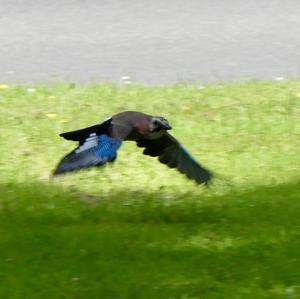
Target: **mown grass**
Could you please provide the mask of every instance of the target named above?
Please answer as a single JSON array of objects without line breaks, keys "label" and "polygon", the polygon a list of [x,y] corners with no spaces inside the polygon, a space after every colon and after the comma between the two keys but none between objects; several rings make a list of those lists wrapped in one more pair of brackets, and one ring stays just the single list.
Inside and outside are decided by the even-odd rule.
[{"label": "mown grass", "polygon": [[[223,298],[300,298],[300,158],[299,154],[300,142],[300,81],[286,81],[282,82],[253,82],[206,86],[186,85],[151,87],[133,85],[117,86],[107,84],[82,86],[62,84],[50,86],[35,85],[33,91],[24,86],[16,86],[0,91],[1,114],[0,209],[0,298],[157,298],[168,299]],[[178,173],[141,154],[141,150],[129,143],[123,145],[116,162],[110,166],[68,175],[52,181],[48,178],[61,156],[72,149],[73,144],[58,137],[59,132],[76,129],[99,122],[105,117],[122,110],[138,110],[167,117],[174,128],[173,133],[201,163],[215,172],[216,178],[210,188],[197,186]]]}]

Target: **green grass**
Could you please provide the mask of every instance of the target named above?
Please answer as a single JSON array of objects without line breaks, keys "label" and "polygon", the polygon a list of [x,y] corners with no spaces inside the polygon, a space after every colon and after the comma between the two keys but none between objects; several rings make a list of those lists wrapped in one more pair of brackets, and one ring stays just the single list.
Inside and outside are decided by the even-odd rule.
[{"label": "green grass", "polygon": [[[28,92],[26,86],[16,86],[0,90],[0,158],[0,298],[11,299],[61,298],[138,299],[213,299],[217,298],[244,299],[260,298],[279,299],[296,299],[300,297],[300,81],[284,81],[280,82],[254,82],[211,85],[204,88],[183,84],[171,86],[151,87],[133,85],[127,86],[58,84],[51,86],[34,86],[35,92]],[[146,156],[132,143],[123,144],[117,160],[113,165],[68,175],[49,181],[49,176],[61,157],[73,148],[74,144],[58,137],[59,133],[98,123],[104,118],[122,110],[137,110],[165,116],[174,128],[173,133],[203,165],[215,172],[216,178],[210,188],[199,187],[175,171]]]}]

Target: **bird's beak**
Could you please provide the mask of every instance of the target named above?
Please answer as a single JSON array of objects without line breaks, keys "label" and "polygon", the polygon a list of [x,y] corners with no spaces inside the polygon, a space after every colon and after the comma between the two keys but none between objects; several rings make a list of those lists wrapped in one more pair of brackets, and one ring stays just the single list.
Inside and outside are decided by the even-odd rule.
[{"label": "bird's beak", "polygon": [[163,124],[163,129],[166,130],[171,130],[172,128],[169,124],[165,124],[164,126]]}]

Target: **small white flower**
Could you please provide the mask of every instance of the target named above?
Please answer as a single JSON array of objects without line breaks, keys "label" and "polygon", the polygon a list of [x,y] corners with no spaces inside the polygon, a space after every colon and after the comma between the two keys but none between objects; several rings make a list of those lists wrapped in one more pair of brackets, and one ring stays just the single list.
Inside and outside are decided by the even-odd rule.
[{"label": "small white flower", "polygon": [[37,90],[33,88],[29,88],[28,87],[27,92],[32,93],[36,91]]},{"label": "small white flower", "polygon": [[129,80],[130,81],[131,80],[130,76],[122,76],[121,79],[123,81],[128,81]]},{"label": "small white flower", "polygon": [[123,83],[123,84],[127,85],[132,84],[132,81],[130,76],[122,76],[121,79]]},{"label": "small white flower", "polygon": [[275,80],[278,81],[283,81],[284,79],[284,77],[276,77]]}]

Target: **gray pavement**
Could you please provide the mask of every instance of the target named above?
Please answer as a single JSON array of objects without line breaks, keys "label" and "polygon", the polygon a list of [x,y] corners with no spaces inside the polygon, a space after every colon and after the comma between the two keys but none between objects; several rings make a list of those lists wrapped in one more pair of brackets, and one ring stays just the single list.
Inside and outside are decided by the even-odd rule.
[{"label": "gray pavement", "polygon": [[122,76],[129,76],[137,82],[154,84],[188,81],[200,83],[211,81],[257,78],[271,79],[277,77],[300,77],[300,0],[294,0],[169,0],[52,0],[0,0],[0,82],[46,82],[59,80],[76,81],[98,81],[106,80],[119,82]]}]

